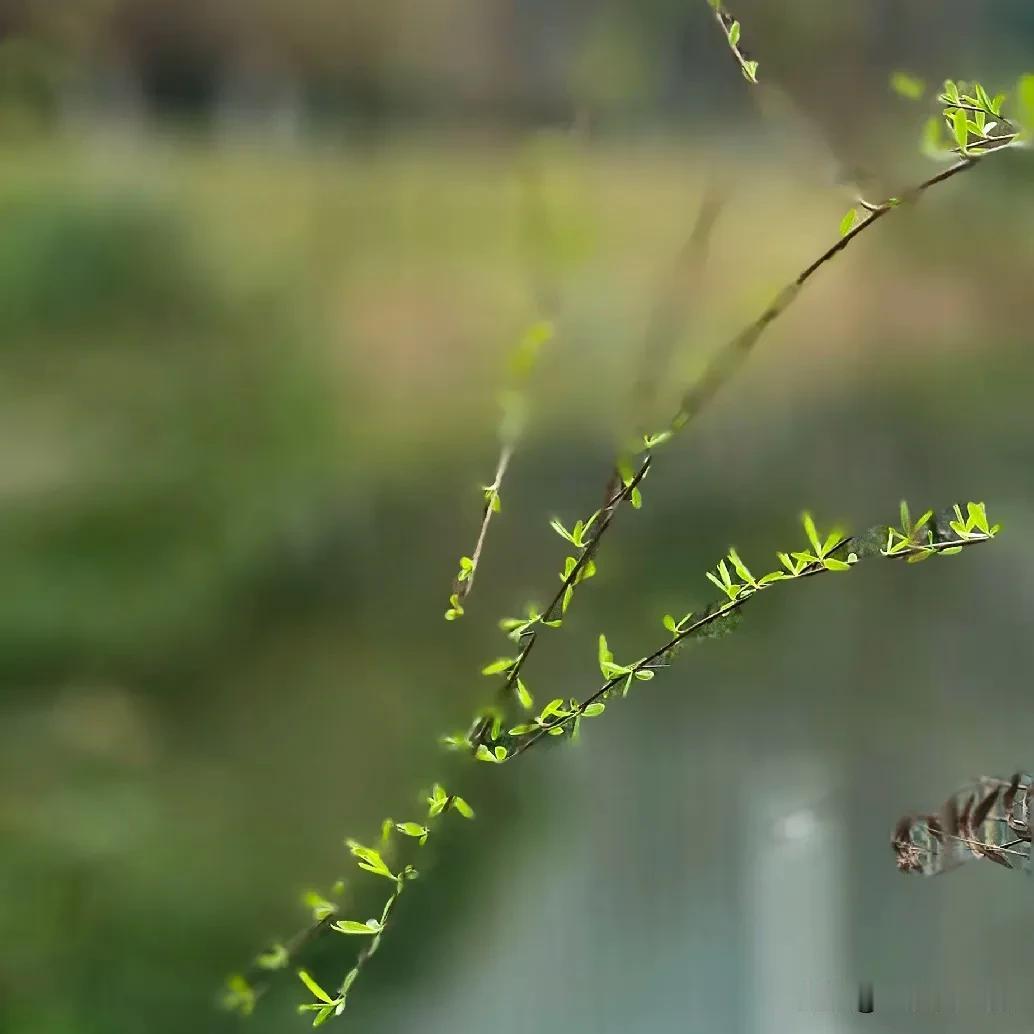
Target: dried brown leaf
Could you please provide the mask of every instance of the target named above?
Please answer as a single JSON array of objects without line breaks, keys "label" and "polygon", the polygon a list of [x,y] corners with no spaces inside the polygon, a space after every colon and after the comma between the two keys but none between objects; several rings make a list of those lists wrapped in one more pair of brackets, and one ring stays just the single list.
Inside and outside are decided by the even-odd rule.
[{"label": "dried brown leaf", "polygon": [[935,875],[955,868],[969,858],[984,858],[1008,869],[1018,868],[1017,861],[1025,867],[1031,863],[1031,848],[1017,845],[1031,845],[1030,802],[1032,787],[1030,776],[1017,772],[1009,781],[983,776],[968,787],[950,796],[938,814],[904,816],[896,825],[892,840],[898,868],[904,871]]},{"label": "dried brown leaf", "polygon": [[958,827],[959,835],[968,840],[972,840],[976,839],[973,828],[971,814],[975,799],[974,795],[970,794],[966,798],[961,811],[958,815]]},{"label": "dried brown leaf", "polygon": [[911,833],[912,817],[907,815],[900,819],[895,828],[892,840],[892,844],[903,843],[911,842]]},{"label": "dried brown leaf", "polygon": [[1002,804],[1007,814],[1011,813],[1014,801],[1020,785],[1021,776],[1021,772],[1016,772],[1012,777],[1007,788],[1002,796]]},{"label": "dried brown leaf", "polygon": [[1010,869],[1014,868],[1004,853],[998,849],[986,844],[983,853],[983,857],[991,861]]},{"label": "dried brown leaf", "polygon": [[983,824],[998,797],[999,792],[999,788],[996,787],[989,792],[975,807],[972,814],[972,825],[974,830]]}]

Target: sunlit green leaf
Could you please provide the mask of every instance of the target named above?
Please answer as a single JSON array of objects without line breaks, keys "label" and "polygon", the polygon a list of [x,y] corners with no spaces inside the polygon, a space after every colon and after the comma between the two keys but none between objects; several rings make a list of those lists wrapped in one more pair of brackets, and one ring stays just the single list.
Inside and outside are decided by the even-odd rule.
[{"label": "sunlit green leaf", "polygon": [[500,658],[488,664],[481,669],[481,674],[487,676],[499,674],[508,670],[516,662],[516,658]]},{"label": "sunlit green leaf", "polygon": [[895,71],[890,78],[890,84],[892,89],[901,96],[911,100],[917,100],[921,98],[925,90],[925,85],[924,81],[903,71]]},{"label": "sunlit green leaf", "polygon": [[810,513],[805,512],[802,516],[803,527],[816,555],[820,555],[822,550],[821,543],[814,521]]},{"label": "sunlit green leaf", "polygon": [[[340,920],[332,924],[333,929],[344,934],[353,935],[373,935],[381,931],[381,925],[375,920],[371,920],[367,923],[363,923],[349,920]],[[370,923],[374,924],[372,927]]]},{"label": "sunlit green leaf", "polygon": [[961,109],[955,109],[952,114],[952,118],[954,134],[957,143],[960,150],[964,152],[967,150],[969,137],[969,122],[965,111]]},{"label": "sunlit green leaf", "polygon": [[304,893],[302,899],[305,906],[311,910],[312,916],[314,922],[321,922],[337,910],[335,904],[325,899],[315,891],[309,890]]},{"label": "sunlit green leaf", "polygon": [[275,970],[283,968],[288,964],[290,957],[287,948],[282,944],[276,943],[268,951],[261,954],[256,958],[256,964],[261,968],[269,970]]},{"label": "sunlit green leaf", "polygon": [[968,505],[968,518],[967,525],[975,528],[984,534],[989,534],[990,530],[986,513],[985,504],[970,502]]},{"label": "sunlit green leaf", "polygon": [[329,995],[304,968],[297,971],[298,978],[316,998],[325,1003],[332,1003],[333,999]]},{"label": "sunlit green leaf", "polygon": [[421,838],[427,835],[428,831],[427,827],[414,822],[395,823],[395,828],[400,832],[408,836],[415,838]]},{"label": "sunlit green leaf", "polygon": [[823,566],[828,570],[837,572],[850,570],[851,565],[847,562],[832,558],[828,557],[823,559]]},{"label": "sunlit green leaf", "polygon": [[452,805],[459,814],[466,819],[473,819],[475,815],[474,811],[465,799],[459,796],[454,796],[452,800]]},{"label": "sunlit green leaf", "polygon": [[530,710],[534,704],[532,695],[528,690],[524,682],[518,677],[515,684],[515,691],[519,702],[522,708],[526,710]]}]

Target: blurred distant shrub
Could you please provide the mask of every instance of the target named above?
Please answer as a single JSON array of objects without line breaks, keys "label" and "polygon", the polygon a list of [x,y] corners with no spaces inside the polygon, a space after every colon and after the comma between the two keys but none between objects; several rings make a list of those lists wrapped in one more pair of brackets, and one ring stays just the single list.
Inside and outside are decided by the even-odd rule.
[{"label": "blurred distant shrub", "polygon": [[[196,249],[192,249],[187,226],[179,213],[141,197],[63,196],[42,190],[28,197],[19,196],[0,198],[0,216],[5,230],[0,236],[0,282],[3,288],[8,330],[3,346],[9,348],[26,339],[17,334],[71,332],[84,337],[97,328],[109,332],[114,325],[134,323],[139,326],[172,320],[181,325],[197,324],[213,318],[215,302],[209,273]],[[147,347],[149,336],[141,335],[140,345]]]},{"label": "blurred distant shrub", "polygon": [[318,371],[309,367],[297,346],[302,332],[288,303],[262,286],[244,294],[208,263],[204,235],[189,223],[184,209],[139,195],[67,195],[35,185],[28,191],[8,186],[0,196],[0,295],[4,297],[6,383],[0,390],[6,409],[23,429],[20,451],[30,476],[0,473],[5,506],[0,555],[7,590],[0,598],[0,669],[31,681],[71,667],[138,661],[172,642],[204,642],[235,612],[235,595],[269,578],[289,558],[288,531],[325,503],[332,472],[334,392]]},{"label": "blurred distant shrub", "polygon": [[48,128],[57,120],[60,112],[60,93],[65,67],[58,53],[35,37],[13,35],[0,39],[0,136],[13,136]]}]

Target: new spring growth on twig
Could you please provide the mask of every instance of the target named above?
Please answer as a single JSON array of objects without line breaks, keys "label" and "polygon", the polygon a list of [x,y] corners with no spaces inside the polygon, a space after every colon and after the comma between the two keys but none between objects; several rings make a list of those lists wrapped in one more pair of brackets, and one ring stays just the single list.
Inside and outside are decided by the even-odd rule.
[{"label": "new spring growth on twig", "polygon": [[[1005,105],[1011,101],[1008,94],[1000,92],[992,96],[982,84],[946,80],[936,99],[941,112],[929,118],[922,129],[921,150],[926,156],[937,161],[952,159],[957,163],[948,169],[942,179],[972,166],[978,160],[998,151],[1028,144],[1034,131],[1034,75],[1024,75],[1016,84],[1012,106],[1015,110],[1008,118],[1004,113]],[[932,183],[928,181],[898,197],[891,197],[879,202],[858,198],[858,206],[871,215],[888,210],[916,197]],[[891,89],[908,100],[920,100],[925,90],[925,83],[899,70],[890,77]],[[844,215],[839,227],[842,238],[860,225],[858,209],[852,208]]]},{"label": "new spring growth on twig", "polygon": [[502,504],[501,491],[503,482],[518,442],[523,432],[527,402],[525,395],[527,382],[536,364],[541,349],[554,335],[553,325],[548,321],[538,321],[527,328],[509,359],[509,385],[501,397],[501,414],[499,431],[500,449],[493,481],[481,487],[483,501],[481,520],[475,544],[470,555],[461,556],[444,617],[448,621],[454,621],[464,614],[463,600],[471,593],[492,517],[501,511]]},{"label": "new spring growth on twig", "polygon": [[[850,571],[858,561],[871,557],[913,560],[954,553],[968,546],[993,539],[999,527],[988,523],[983,504],[969,503],[964,517],[960,506],[940,517],[925,514],[915,523],[903,507],[900,528],[879,527],[860,537],[847,538],[834,531],[822,536],[808,516],[804,521],[807,543],[801,550],[778,554],[781,567],[756,577],[733,549],[709,576],[722,595],[701,612],[663,618],[667,639],[652,652],[630,663],[618,663],[606,635],[598,636],[596,659],[604,684],[583,699],[556,697],[537,710],[522,671],[542,627],[560,628],[577,586],[595,573],[601,540],[622,504],[642,506],[642,482],[651,469],[653,451],[685,428],[739,369],[767,327],[791,305],[807,281],[864,230],[896,205],[886,201],[810,263],[760,316],[717,352],[700,379],[690,385],[668,426],[644,437],[636,464],[624,461],[600,511],[569,525],[557,519],[553,529],[574,549],[559,571],[560,586],[546,608],[529,607],[523,617],[504,619],[501,625],[518,649],[483,665],[486,677],[503,676],[494,702],[482,710],[468,730],[445,738],[445,742],[483,762],[503,765],[545,737],[575,736],[582,720],[603,714],[606,699],[652,677],[671,662],[684,641],[726,633],[746,602],[774,585],[828,573]],[[339,902],[316,895],[308,902],[312,923],[293,938],[261,954],[247,973],[230,977],[225,1002],[243,1013],[251,1012],[271,970],[294,966],[310,940],[334,932],[366,942],[337,990],[328,993],[305,969],[297,974],[313,998],[302,1006],[318,1024],[342,1012],[355,980],[379,946],[397,900],[417,871],[410,862],[398,863],[393,856],[403,840],[416,852],[428,841],[435,818],[450,809],[469,819],[473,814],[466,802],[436,785],[427,799],[426,821],[384,822],[378,849],[348,841],[350,851],[363,872],[392,886],[379,918],[343,918]],[[907,196],[913,197],[974,165],[982,155],[1005,145],[980,143],[967,126],[966,144],[957,162],[914,188]],[[757,65],[741,50],[739,25],[716,0],[708,1],[747,80],[757,83]],[[506,442],[511,439],[504,420],[502,456],[493,485],[485,486],[485,508],[478,542],[483,542],[488,520],[499,508],[499,486],[508,461]],[[462,601],[477,568],[478,548],[462,561],[447,615],[453,620],[462,613]],[[1020,92],[1022,126],[1034,125],[1034,79],[1027,77]],[[986,115],[977,128],[985,140],[1002,135]],[[959,97],[948,97],[952,108],[967,105],[972,94],[960,88]]]},{"label": "new spring growth on twig", "polygon": [[[913,523],[907,502],[900,506],[900,527],[881,525],[860,536],[847,536],[837,529],[821,534],[809,513],[802,518],[807,543],[804,548],[776,554],[781,567],[755,577],[734,548],[706,576],[722,595],[696,615],[690,612],[678,620],[666,614],[661,622],[669,635],[668,640],[649,654],[627,663],[617,663],[606,636],[599,634],[597,659],[604,683],[582,700],[554,698],[536,714],[506,728],[506,710],[496,707],[488,724],[476,724],[476,734],[454,739],[452,746],[466,746],[478,760],[499,765],[514,759],[546,736],[577,735],[581,719],[602,715],[605,701],[617,694],[625,697],[635,681],[650,681],[658,670],[668,667],[679,648],[689,638],[703,638],[728,629],[728,622],[753,596],[778,584],[827,573],[845,572],[865,558],[906,559],[910,564],[937,555],[955,555],[968,546],[993,540],[1001,526],[989,524],[984,503],[967,503],[967,517],[958,505],[936,517],[931,509]],[[521,655],[495,659],[482,669],[484,675],[503,676],[509,685]],[[532,698],[522,683],[521,708],[529,711]],[[574,531],[562,530],[573,539],[578,538]]]},{"label": "new spring growth on twig", "polygon": [[758,61],[751,59],[743,49],[740,42],[742,33],[742,28],[740,23],[725,7],[721,0],[707,0],[725,34],[728,45],[739,66],[744,77],[750,84],[758,84]]},{"label": "new spring growth on twig", "polygon": [[[392,858],[402,853],[406,843],[421,849],[431,836],[436,820],[447,811],[454,811],[466,819],[474,819],[474,811],[463,797],[449,793],[436,782],[424,800],[426,818],[421,821],[398,822],[390,818],[383,819],[379,847],[371,847],[349,838],[346,845],[359,870],[390,882],[392,888],[378,916],[364,920],[341,917],[342,907],[338,900],[327,900],[315,891],[308,891],[302,901],[311,914],[312,923],[284,944],[278,943],[255,959],[250,971],[228,977],[222,1001],[224,1006],[243,1015],[249,1015],[267,986],[269,971],[284,969],[296,963],[304,948],[316,937],[329,932],[368,940],[336,990],[330,994],[306,969],[297,969],[298,978],[313,996],[313,1000],[299,1005],[299,1012],[314,1012],[313,1026],[318,1026],[334,1015],[340,1015],[345,1009],[349,992],[369,960],[379,949],[382,935],[388,926],[395,906],[409,882],[420,876],[412,862],[401,861],[393,867]],[[340,899],[344,892],[344,881],[338,881],[331,892],[331,898]]]},{"label": "new spring growth on twig", "polygon": [[[516,686],[511,698],[522,719],[511,724],[504,703],[495,704],[470,732],[453,737],[453,746],[466,748],[477,761],[504,766],[547,736],[577,739],[582,721],[603,715],[612,696],[625,696],[635,683],[653,680],[657,672],[669,666],[685,642],[725,634],[745,603],[774,586],[828,573],[847,572],[867,558],[906,559],[955,554],[969,546],[993,540],[1000,527],[989,523],[983,503],[968,503],[965,517],[960,505],[936,517],[929,511],[913,522],[908,506],[902,503],[899,527],[880,525],[861,536],[847,536],[835,529],[822,534],[808,513],[802,519],[806,542],[801,549],[778,553],[779,567],[756,576],[733,548],[706,577],[721,594],[701,611],[677,619],[668,613],[661,621],[668,637],[651,652],[632,661],[618,662],[605,633],[598,636],[596,661],[603,683],[582,699],[554,697],[535,712],[534,698],[517,673],[521,655],[499,658],[483,666],[483,674],[504,677],[506,686]],[[340,904],[312,894],[307,900],[313,924],[284,944],[278,944],[258,958],[250,973],[233,975],[228,981],[223,1003],[244,1014],[250,1013],[265,987],[256,974],[297,964],[300,953],[315,936],[333,932],[366,942],[338,987],[330,992],[303,968],[297,976],[313,997],[298,1008],[314,1014],[314,1026],[342,1013],[354,984],[379,947],[400,896],[419,873],[412,861],[393,861],[404,841],[419,851],[427,843],[437,818],[450,809],[469,819],[474,813],[465,800],[436,784],[425,798],[426,818],[416,821],[383,820],[380,846],[372,847],[350,839],[345,842],[360,871],[391,885],[379,916],[364,919],[342,916]],[[587,529],[595,520],[557,529],[572,545],[585,544]],[[509,629],[511,635],[539,618],[533,616]],[[331,897],[339,897],[343,886],[337,885]],[[1015,845],[1000,844],[1002,852]]]}]

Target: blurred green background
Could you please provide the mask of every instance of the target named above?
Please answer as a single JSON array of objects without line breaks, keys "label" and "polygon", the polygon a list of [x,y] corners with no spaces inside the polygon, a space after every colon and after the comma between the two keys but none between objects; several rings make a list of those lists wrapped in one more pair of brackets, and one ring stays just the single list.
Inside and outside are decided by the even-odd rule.
[{"label": "blurred green background", "polygon": [[[492,687],[477,670],[507,648],[495,620],[553,592],[563,553],[547,518],[575,519],[597,506],[652,312],[710,184],[725,198],[703,275],[682,285],[693,303],[661,395],[674,396],[707,356],[829,243],[852,196],[836,185],[838,162],[899,186],[933,170],[914,147],[927,109],[888,90],[889,72],[977,78],[1005,90],[1030,64],[1034,17],[1029,3],[742,3],[743,39],[772,88],[755,107],[703,1],[630,4],[509,0],[205,3],[4,1],[0,14],[0,1030],[14,1034],[223,1031],[241,1023],[215,1009],[222,978],[307,919],[300,893],[346,875],[349,912],[374,914],[373,889],[346,857],[343,836],[373,837],[383,816],[416,817],[419,789],[442,777],[479,810],[476,824],[451,823],[339,1024],[367,1032],[967,1030],[994,1005],[999,1032],[1026,1031],[1032,897],[1022,877],[975,865],[928,883],[896,873],[887,837],[900,813],[931,809],[970,777],[1032,764],[1027,615],[1034,598],[1031,300],[1034,179],[1023,151],[998,156],[884,221],[819,277],[691,433],[659,454],[640,514],[622,513],[563,633],[543,642],[526,677],[538,699],[594,689],[596,634],[605,630],[619,659],[656,646],[663,612],[681,613],[711,598],[703,574],[732,542],[752,565],[799,541],[798,511],[859,528],[895,516],[902,495],[921,508],[983,498],[1006,529],[996,546],[918,568],[875,564],[758,602],[735,638],[701,646],[594,725],[577,748],[537,751],[511,768],[458,765],[439,751],[435,736],[462,726]],[[532,383],[530,432],[511,470],[465,619],[441,621],[457,556],[470,550],[495,459],[498,391],[512,344],[546,314],[558,328]],[[287,973],[248,1022],[255,1032],[302,1029],[303,988]],[[350,967],[354,945],[336,936],[309,963],[329,987]],[[857,981],[875,981],[877,1014],[853,1015]]]}]

